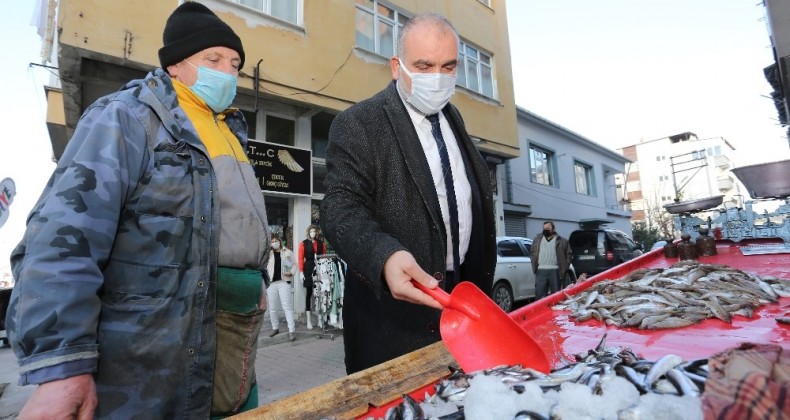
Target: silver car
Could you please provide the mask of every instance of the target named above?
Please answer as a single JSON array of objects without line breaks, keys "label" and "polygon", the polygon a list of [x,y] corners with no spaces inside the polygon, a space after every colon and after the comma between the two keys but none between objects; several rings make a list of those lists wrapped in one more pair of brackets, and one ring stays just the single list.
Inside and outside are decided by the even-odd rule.
[{"label": "silver car", "polygon": [[[492,299],[506,312],[513,311],[515,302],[535,298],[535,278],[532,269],[530,254],[532,239],[528,238],[504,236],[505,237],[497,237],[497,261],[492,292]],[[573,265],[571,265],[565,279],[559,287],[563,288],[576,282],[576,274]]]}]

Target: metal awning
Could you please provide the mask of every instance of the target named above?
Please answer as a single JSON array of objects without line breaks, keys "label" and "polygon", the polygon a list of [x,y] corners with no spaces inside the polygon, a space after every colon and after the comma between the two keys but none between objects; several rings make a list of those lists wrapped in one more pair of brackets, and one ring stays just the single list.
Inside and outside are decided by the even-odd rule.
[{"label": "metal awning", "polygon": [[611,219],[589,218],[587,219],[580,219],[578,223],[582,229],[598,229],[601,225],[614,223],[615,221]]}]

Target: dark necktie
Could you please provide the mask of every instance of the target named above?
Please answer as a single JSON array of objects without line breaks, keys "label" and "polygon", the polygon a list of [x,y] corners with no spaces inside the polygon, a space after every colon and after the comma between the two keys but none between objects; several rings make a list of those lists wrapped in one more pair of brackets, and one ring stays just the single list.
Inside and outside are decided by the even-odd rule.
[{"label": "dark necktie", "polygon": [[460,274],[459,227],[457,203],[452,172],[449,156],[443,136],[440,127],[438,114],[434,114],[427,117],[431,124],[433,136],[436,142],[442,165],[444,181],[447,193],[447,200],[452,240],[453,274],[454,279],[449,279],[445,286],[446,290],[451,290],[458,282]]}]

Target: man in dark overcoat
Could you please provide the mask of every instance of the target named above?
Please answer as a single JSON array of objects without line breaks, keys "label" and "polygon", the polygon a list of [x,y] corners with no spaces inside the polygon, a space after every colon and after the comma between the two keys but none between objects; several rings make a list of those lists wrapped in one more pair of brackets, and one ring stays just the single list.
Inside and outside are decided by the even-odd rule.
[{"label": "man in dark overcoat", "polygon": [[327,238],[347,265],[343,316],[346,369],[349,374],[392,359],[441,340],[439,326],[441,305],[411,284],[412,279],[430,288],[441,287],[449,292],[460,281],[470,281],[490,295],[496,261],[496,248],[493,191],[488,168],[467,132],[460,113],[449,101],[454,92],[458,59],[458,35],[448,20],[436,14],[424,14],[411,19],[400,31],[397,53],[390,61],[393,82],[376,95],[351,107],[336,117],[330,130],[327,154],[326,194],[321,206],[321,223]]}]

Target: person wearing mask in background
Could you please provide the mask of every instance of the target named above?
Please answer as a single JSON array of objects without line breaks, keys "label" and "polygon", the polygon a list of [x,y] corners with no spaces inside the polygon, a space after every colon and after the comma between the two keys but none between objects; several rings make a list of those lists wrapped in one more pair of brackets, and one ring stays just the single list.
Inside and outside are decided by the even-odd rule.
[{"label": "person wearing mask in background", "polygon": [[88,106],[43,193],[29,215],[26,233],[10,257],[16,284],[6,320],[11,343],[20,365],[20,384],[38,384],[19,418],[200,418],[237,413],[258,406],[254,367],[262,315],[259,306],[270,236],[263,197],[245,152],[247,126],[241,112],[230,106],[236,94],[237,77],[245,58],[241,40],[234,31],[207,7],[195,2],[184,2],[168,16],[159,53],[161,67]]},{"label": "person wearing mask in background", "polygon": [[543,231],[533,239],[531,250],[531,258],[533,273],[535,273],[535,282],[536,300],[559,291],[559,286],[567,274],[572,260],[572,252],[567,240],[556,233],[554,223],[549,220],[543,223]]},{"label": "person wearing mask in background", "polygon": [[313,276],[317,255],[321,255],[326,253],[326,244],[319,238],[319,228],[314,225],[309,225],[306,231],[307,238],[300,243],[298,250],[298,266],[305,291],[306,325],[308,329],[313,329],[311,318],[311,303],[313,296],[313,289],[314,285]]},{"label": "person wearing mask in background", "polygon": [[266,290],[268,301],[268,306],[272,327],[269,337],[273,337],[279,334],[279,325],[278,306],[284,314],[289,332],[289,341],[295,341],[295,324],[293,308],[293,291],[292,287],[294,276],[298,270],[294,253],[283,245],[278,235],[273,234],[271,241],[271,251],[268,260],[267,270],[270,276],[271,281]]},{"label": "person wearing mask in background", "polygon": [[496,261],[495,224],[492,189],[488,167],[469,136],[460,113],[449,101],[455,89],[458,60],[458,36],[450,21],[439,15],[431,13],[417,16],[406,22],[400,32],[396,55],[390,59],[392,81],[384,90],[339,114],[332,122],[326,156],[327,169],[325,197],[321,204],[322,225],[328,239],[348,267],[345,283],[343,310],[344,340],[346,371],[351,374],[439,341],[440,304],[412,284],[412,279],[430,288],[441,287],[449,292],[461,280],[473,281],[485,294],[490,294]]}]

